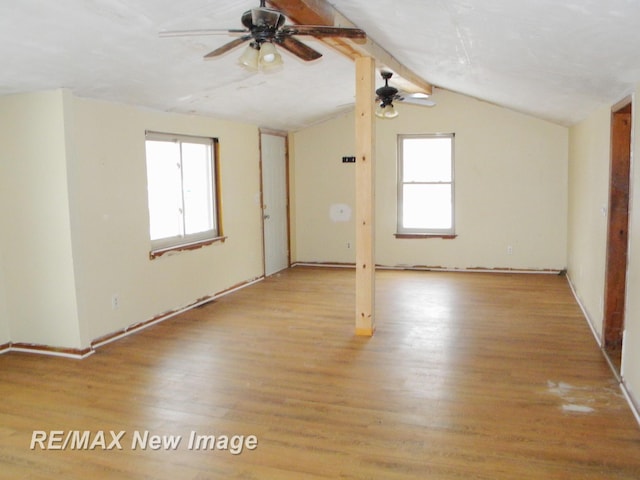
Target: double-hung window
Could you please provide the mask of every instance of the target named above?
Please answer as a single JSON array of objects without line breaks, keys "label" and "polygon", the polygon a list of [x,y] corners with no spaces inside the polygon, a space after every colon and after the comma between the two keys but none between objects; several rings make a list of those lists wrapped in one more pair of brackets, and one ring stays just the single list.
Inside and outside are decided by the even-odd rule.
[{"label": "double-hung window", "polygon": [[177,249],[211,241],[221,236],[219,221],[219,212],[216,147],[218,139],[152,132],[146,132],[146,158],[151,247],[152,253],[172,249]]},{"label": "double-hung window", "polygon": [[454,134],[426,134],[422,135],[398,135],[398,192],[397,235],[425,235],[444,236],[454,235]]}]

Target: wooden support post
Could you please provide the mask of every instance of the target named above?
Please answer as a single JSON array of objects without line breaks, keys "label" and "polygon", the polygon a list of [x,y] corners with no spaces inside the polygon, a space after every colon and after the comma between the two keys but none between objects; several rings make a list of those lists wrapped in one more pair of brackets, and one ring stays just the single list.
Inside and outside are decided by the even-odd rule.
[{"label": "wooden support post", "polygon": [[375,299],[375,227],[374,222],[375,204],[374,185],[375,181],[374,146],[375,141],[374,120],[375,61],[372,57],[363,56],[356,59],[356,106],[355,110],[356,152],[356,233],[355,237],[356,245],[356,335],[372,336],[375,329],[374,315]]}]

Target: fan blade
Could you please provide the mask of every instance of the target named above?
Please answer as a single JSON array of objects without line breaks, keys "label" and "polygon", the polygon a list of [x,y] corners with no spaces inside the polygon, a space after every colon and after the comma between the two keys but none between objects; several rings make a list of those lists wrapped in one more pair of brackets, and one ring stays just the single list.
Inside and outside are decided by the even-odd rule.
[{"label": "fan blade", "polygon": [[431,107],[436,105],[436,102],[424,94],[413,94],[401,93],[399,96],[399,100],[405,103],[407,103],[422,106]]},{"label": "fan blade", "polygon": [[316,60],[322,56],[322,54],[310,47],[296,39],[288,36],[278,39],[277,43],[290,52],[294,54],[303,60],[308,61]]},{"label": "fan blade", "polygon": [[240,38],[234,40],[212,51],[203,57],[205,59],[209,59],[218,56],[227,52],[240,45],[253,37],[251,35],[247,35]]},{"label": "fan blade", "polygon": [[288,35],[309,35],[317,37],[340,37],[349,38],[360,43],[364,43],[366,40],[366,34],[363,30],[355,28],[348,28],[317,25],[285,25],[279,30],[279,34]]},{"label": "fan blade", "polygon": [[246,34],[250,32],[245,29],[196,29],[194,30],[183,30],[163,31],[159,32],[159,37],[168,37],[191,36],[217,35],[224,34]]}]

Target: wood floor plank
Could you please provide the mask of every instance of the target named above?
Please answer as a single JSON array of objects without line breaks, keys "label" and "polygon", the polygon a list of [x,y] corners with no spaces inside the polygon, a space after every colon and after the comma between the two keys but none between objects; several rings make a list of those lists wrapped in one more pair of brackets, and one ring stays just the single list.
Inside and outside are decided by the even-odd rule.
[{"label": "wood floor plank", "polygon": [[[377,271],[376,333],[371,339],[353,334],[354,270],[296,267],[98,349],[95,354],[81,361],[19,353],[0,355],[0,478],[61,479],[390,479],[594,479],[640,479],[640,430],[563,277],[550,275]],[[121,449],[30,450],[33,431],[124,431]],[[257,436],[258,446],[253,450],[188,449],[190,432],[205,436]],[[144,433],[181,439],[176,448],[132,448],[133,436]]]}]

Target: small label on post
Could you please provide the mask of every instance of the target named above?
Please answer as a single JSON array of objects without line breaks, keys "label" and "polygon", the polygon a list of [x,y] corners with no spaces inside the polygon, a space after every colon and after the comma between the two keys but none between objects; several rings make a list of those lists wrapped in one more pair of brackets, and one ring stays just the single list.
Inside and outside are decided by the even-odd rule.
[{"label": "small label on post", "polygon": [[342,163],[355,163],[356,161],[356,157],[354,156],[343,156],[342,159]]}]

